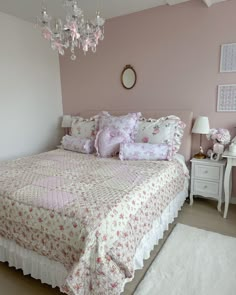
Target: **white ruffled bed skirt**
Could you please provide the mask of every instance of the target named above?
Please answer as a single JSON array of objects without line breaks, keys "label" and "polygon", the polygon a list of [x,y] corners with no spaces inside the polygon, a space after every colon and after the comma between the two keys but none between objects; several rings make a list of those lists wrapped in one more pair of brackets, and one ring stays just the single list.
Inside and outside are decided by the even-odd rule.
[{"label": "white ruffled bed skirt", "polygon": [[163,238],[164,234],[165,231],[168,230],[169,226],[174,220],[178,215],[178,211],[180,210],[184,203],[188,195],[188,192],[186,188],[186,191],[181,192],[168,206],[164,211],[160,217],[153,223],[153,227],[152,228],[144,237],[138,247],[134,258],[134,262],[135,270],[140,269],[143,267],[143,262],[150,257],[150,253],[154,248],[154,246],[158,244],[159,240]]},{"label": "white ruffled bed skirt", "polygon": [[[142,269],[144,264],[144,260],[148,259],[152,250],[154,249],[155,245],[158,245],[160,239],[162,239],[166,230],[168,230],[169,226],[174,220],[178,215],[178,213],[183,205],[188,195],[188,184],[189,180],[186,180],[185,185],[185,189],[176,196],[163,212],[161,216],[156,220],[154,221],[152,229],[144,236],[139,245],[136,252],[134,259],[134,270]],[[133,279],[127,279],[124,284],[123,289],[124,289],[126,283],[131,281]]]},{"label": "white ruffled bed skirt", "polygon": [[42,283],[45,283],[50,285],[54,288],[58,286],[62,286],[68,274],[67,270],[65,268],[61,263],[54,261],[50,260],[46,257],[40,255],[35,252],[30,250],[26,250],[26,249],[20,246],[13,241],[4,239],[4,238],[0,237],[0,261],[4,262],[8,262],[9,266],[18,269],[22,269],[25,276],[30,274],[33,278],[41,280]]},{"label": "white ruffled bed skirt", "polygon": [[[40,255],[33,251],[24,249],[13,241],[4,239],[5,238],[0,237],[0,262],[8,262],[9,266],[24,270],[23,271],[24,275],[31,275],[33,278],[41,280],[41,282],[51,285],[53,288],[58,286],[59,287],[63,285],[68,274],[68,272],[61,263],[50,260],[46,257]],[[169,224],[173,222],[174,218],[178,216],[178,212],[181,208],[188,194],[188,186],[186,181],[185,190],[178,194],[174,200],[170,203],[161,216],[154,223],[152,230],[145,235],[137,249],[134,259],[134,265],[135,269],[141,269],[143,266],[143,260],[149,258],[151,251],[158,242],[163,236],[164,231],[168,229]],[[130,281],[129,278],[126,282]]]}]

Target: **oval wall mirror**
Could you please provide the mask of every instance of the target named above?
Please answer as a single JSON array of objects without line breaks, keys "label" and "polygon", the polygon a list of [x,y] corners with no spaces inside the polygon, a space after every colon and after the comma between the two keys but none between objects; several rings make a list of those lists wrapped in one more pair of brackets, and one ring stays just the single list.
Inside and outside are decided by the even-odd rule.
[{"label": "oval wall mirror", "polygon": [[121,82],[124,88],[127,89],[131,89],[135,86],[137,78],[136,72],[135,71],[131,65],[126,65],[122,72],[121,77]]}]

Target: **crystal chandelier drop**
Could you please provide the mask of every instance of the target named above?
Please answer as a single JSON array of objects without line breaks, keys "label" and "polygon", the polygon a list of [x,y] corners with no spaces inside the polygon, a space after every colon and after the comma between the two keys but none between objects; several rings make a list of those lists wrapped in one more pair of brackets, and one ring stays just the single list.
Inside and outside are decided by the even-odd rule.
[{"label": "crystal chandelier drop", "polygon": [[52,17],[48,15],[46,7],[43,5],[41,13],[41,17],[37,17],[37,24],[41,27],[43,36],[46,40],[50,41],[52,49],[58,51],[59,54],[64,55],[65,49],[70,48],[71,54],[71,59],[74,60],[76,59],[75,50],[76,47],[81,48],[85,54],[90,48],[94,52],[96,52],[96,48],[99,40],[104,40],[104,25],[105,21],[100,15],[97,11],[96,18],[92,21],[86,21],[84,17],[82,9],[78,5],[78,0],[64,0],[64,6],[66,9],[66,20],[56,19],[52,19]]}]

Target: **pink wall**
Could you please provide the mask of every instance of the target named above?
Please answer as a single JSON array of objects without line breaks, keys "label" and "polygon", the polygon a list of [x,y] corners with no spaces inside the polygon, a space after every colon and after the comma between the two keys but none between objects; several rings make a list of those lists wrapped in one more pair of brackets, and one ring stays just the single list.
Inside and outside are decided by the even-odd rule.
[{"label": "pink wall", "polygon": [[[236,126],[236,113],[216,113],[217,84],[236,83],[236,73],[219,74],[220,47],[222,43],[236,42],[236,1],[226,1],[208,8],[199,0],[194,1],[170,7],[164,6],[125,16],[112,19],[106,22],[105,33],[105,39],[99,46],[96,54],[80,55],[76,62],[72,62],[68,55],[60,59],[64,114],[74,114],[87,109],[130,109],[135,107],[139,110],[157,108],[165,109],[169,108],[193,110],[194,116],[203,115],[209,116],[211,127],[221,127],[230,128],[234,132],[233,126]],[[127,91],[121,86],[120,75],[123,68],[127,64],[131,64],[137,72],[138,81],[134,89]],[[194,147],[198,146],[199,137],[193,136]],[[193,148],[194,153],[197,148]]]}]

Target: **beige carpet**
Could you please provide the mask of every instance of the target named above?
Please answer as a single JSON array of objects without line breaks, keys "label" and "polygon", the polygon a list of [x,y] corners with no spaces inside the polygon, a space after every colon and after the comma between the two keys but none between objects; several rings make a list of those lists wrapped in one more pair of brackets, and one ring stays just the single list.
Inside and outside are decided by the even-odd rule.
[{"label": "beige carpet", "polygon": [[236,295],[236,238],[231,237],[200,229],[181,224],[177,224],[165,244],[147,272],[144,278],[135,291],[135,295],[217,295]]}]

